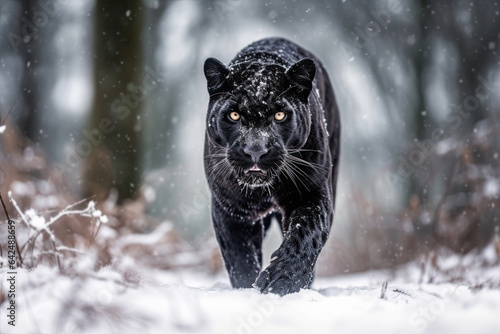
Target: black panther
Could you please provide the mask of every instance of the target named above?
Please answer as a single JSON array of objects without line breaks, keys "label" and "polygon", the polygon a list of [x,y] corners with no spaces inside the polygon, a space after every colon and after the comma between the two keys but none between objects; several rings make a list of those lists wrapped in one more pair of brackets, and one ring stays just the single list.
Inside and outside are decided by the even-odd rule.
[{"label": "black panther", "polygon": [[[338,109],[332,86],[325,68],[315,56],[289,40],[281,38],[268,38],[253,43],[241,50],[227,66],[215,58],[208,58],[203,65],[210,97],[207,115],[204,158],[205,171],[212,197],[211,211],[214,230],[232,286],[238,288],[256,288],[264,293],[289,294],[310,286],[317,258],[328,237],[333,218],[340,143],[340,122]],[[271,257],[269,266],[262,271],[262,241],[273,217],[279,220],[284,240]]]}]

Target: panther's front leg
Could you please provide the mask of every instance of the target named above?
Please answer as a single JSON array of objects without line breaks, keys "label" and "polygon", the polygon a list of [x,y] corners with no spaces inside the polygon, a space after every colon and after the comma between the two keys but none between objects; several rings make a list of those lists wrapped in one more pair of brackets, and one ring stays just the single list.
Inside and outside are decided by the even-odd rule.
[{"label": "panther's front leg", "polygon": [[234,288],[251,288],[253,283],[261,270],[262,262],[262,252],[261,250],[264,233],[264,226],[260,220],[254,222],[249,219],[242,218],[237,215],[222,208],[213,201],[212,210],[212,217],[215,233],[228,274],[230,278],[231,284]]},{"label": "panther's front leg", "polygon": [[312,281],[314,268],[318,256],[328,237],[331,224],[332,216],[331,201],[325,200],[314,203],[308,203],[292,211],[289,216],[285,215],[284,230],[285,228],[284,239],[281,245],[271,256],[271,261],[268,267],[260,273],[253,286],[264,293],[272,292],[281,295],[296,292],[303,288],[308,288]]}]

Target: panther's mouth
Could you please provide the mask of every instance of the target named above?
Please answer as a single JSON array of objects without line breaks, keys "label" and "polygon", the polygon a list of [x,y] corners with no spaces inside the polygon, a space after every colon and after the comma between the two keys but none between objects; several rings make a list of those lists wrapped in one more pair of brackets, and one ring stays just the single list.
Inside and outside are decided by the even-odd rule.
[{"label": "panther's mouth", "polygon": [[261,169],[261,168],[256,165],[258,164],[253,165],[251,168],[250,168],[244,171],[245,174],[252,173],[264,173],[266,172]]},{"label": "panther's mouth", "polygon": [[251,167],[243,171],[243,174],[240,174],[239,183],[241,186],[248,187],[252,189],[269,186],[272,182],[273,178],[271,173],[267,170],[261,168],[256,164]]}]

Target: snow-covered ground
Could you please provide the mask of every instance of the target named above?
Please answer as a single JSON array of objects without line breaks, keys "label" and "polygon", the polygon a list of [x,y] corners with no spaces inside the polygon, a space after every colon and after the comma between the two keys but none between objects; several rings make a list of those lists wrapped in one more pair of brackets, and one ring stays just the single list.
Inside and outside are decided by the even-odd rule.
[{"label": "snow-covered ground", "polygon": [[[145,246],[154,244],[171,230],[171,225],[164,224],[148,235],[129,234],[115,240],[116,247],[108,248],[117,260],[110,266],[95,270],[100,253],[97,246],[78,251],[61,246],[48,251],[40,247],[29,253],[25,251],[25,266],[30,258],[39,258],[39,263],[33,270],[21,269],[7,269],[8,253],[0,254],[0,333],[45,333],[50,334],[91,333],[199,333],[207,334],[301,333],[455,333],[500,333],[500,239],[495,238],[491,244],[479,253],[471,252],[463,257],[443,250],[440,256],[435,252],[395,270],[379,270],[328,278],[317,278],[312,289],[281,297],[272,294],[264,295],[253,289],[233,290],[224,271],[217,275],[206,274],[207,267],[193,265],[193,261],[186,261],[186,252],[159,255]],[[34,210],[22,211],[9,193],[9,197],[21,217],[16,234],[18,238],[35,242],[39,231],[44,231],[56,241],[56,235],[51,230],[56,220],[66,215],[82,216],[96,224],[107,224],[108,218],[95,208],[94,202],[80,202],[48,217],[37,214]],[[158,270],[147,266],[149,258],[162,256],[173,257],[172,261],[160,262],[166,264],[178,263],[172,267],[192,269]],[[55,266],[47,266],[40,254],[56,252],[61,261],[62,272]],[[95,243],[101,245],[114,236],[107,227],[103,226]],[[134,244],[143,250],[131,258],[120,246]],[[64,251],[71,250],[79,256],[64,256]],[[264,253],[268,252],[272,245],[264,244]],[[74,205],[85,207],[77,210]]]},{"label": "snow-covered ground", "polygon": [[[376,271],[331,278],[317,278],[312,289],[283,297],[261,294],[255,290],[232,290],[225,275],[213,276],[188,271],[174,272],[135,268],[123,264],[103,269],[91,275],[90,262],[82,261],[75,270],[76,274],[67,276],[59,274],[57,269],[41,266],[29,272],[19,269],[16,278],[16,327],[7,325],[6,302],[1,305],[0,333],[228,333],[246,334],[257,333],[484,333],[500,333],[500,291],[485,288],[474,291],[463,285],[449,284],[417,284],[419,274],[416,266],[407,266],[394,274],[387,271]],[[2,291],[6,293],[8,273],[3,268],[1,273]],[[385,293],[383,285],[387,280],[388,284]]]}]

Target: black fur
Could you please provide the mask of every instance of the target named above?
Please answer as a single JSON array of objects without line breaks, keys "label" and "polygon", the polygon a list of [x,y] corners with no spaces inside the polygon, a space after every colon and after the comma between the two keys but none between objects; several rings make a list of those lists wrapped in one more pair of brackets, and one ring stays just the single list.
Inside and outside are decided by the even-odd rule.
[{"label": "black fur", "polygon": [[[279,38],[269,38],[253,43],[242,50],[227,66],[213,58],[207,59],[204,66],[210,97],[207,119],[204,160],[206,177],[212,193],[212,219],[215,232],[232,286],[245,288],[254,287],[265,293],[270,292],[282,295],[310,287],[317,258],[328,237],[333,217],[340,139],[340,122],[332,85],[320,61],[310,53],[290,41]],[[279,220],[284,237],[283,244],[272,254],[270,265],[261,272],[262,260],[262,241],[273,217]]]}]

